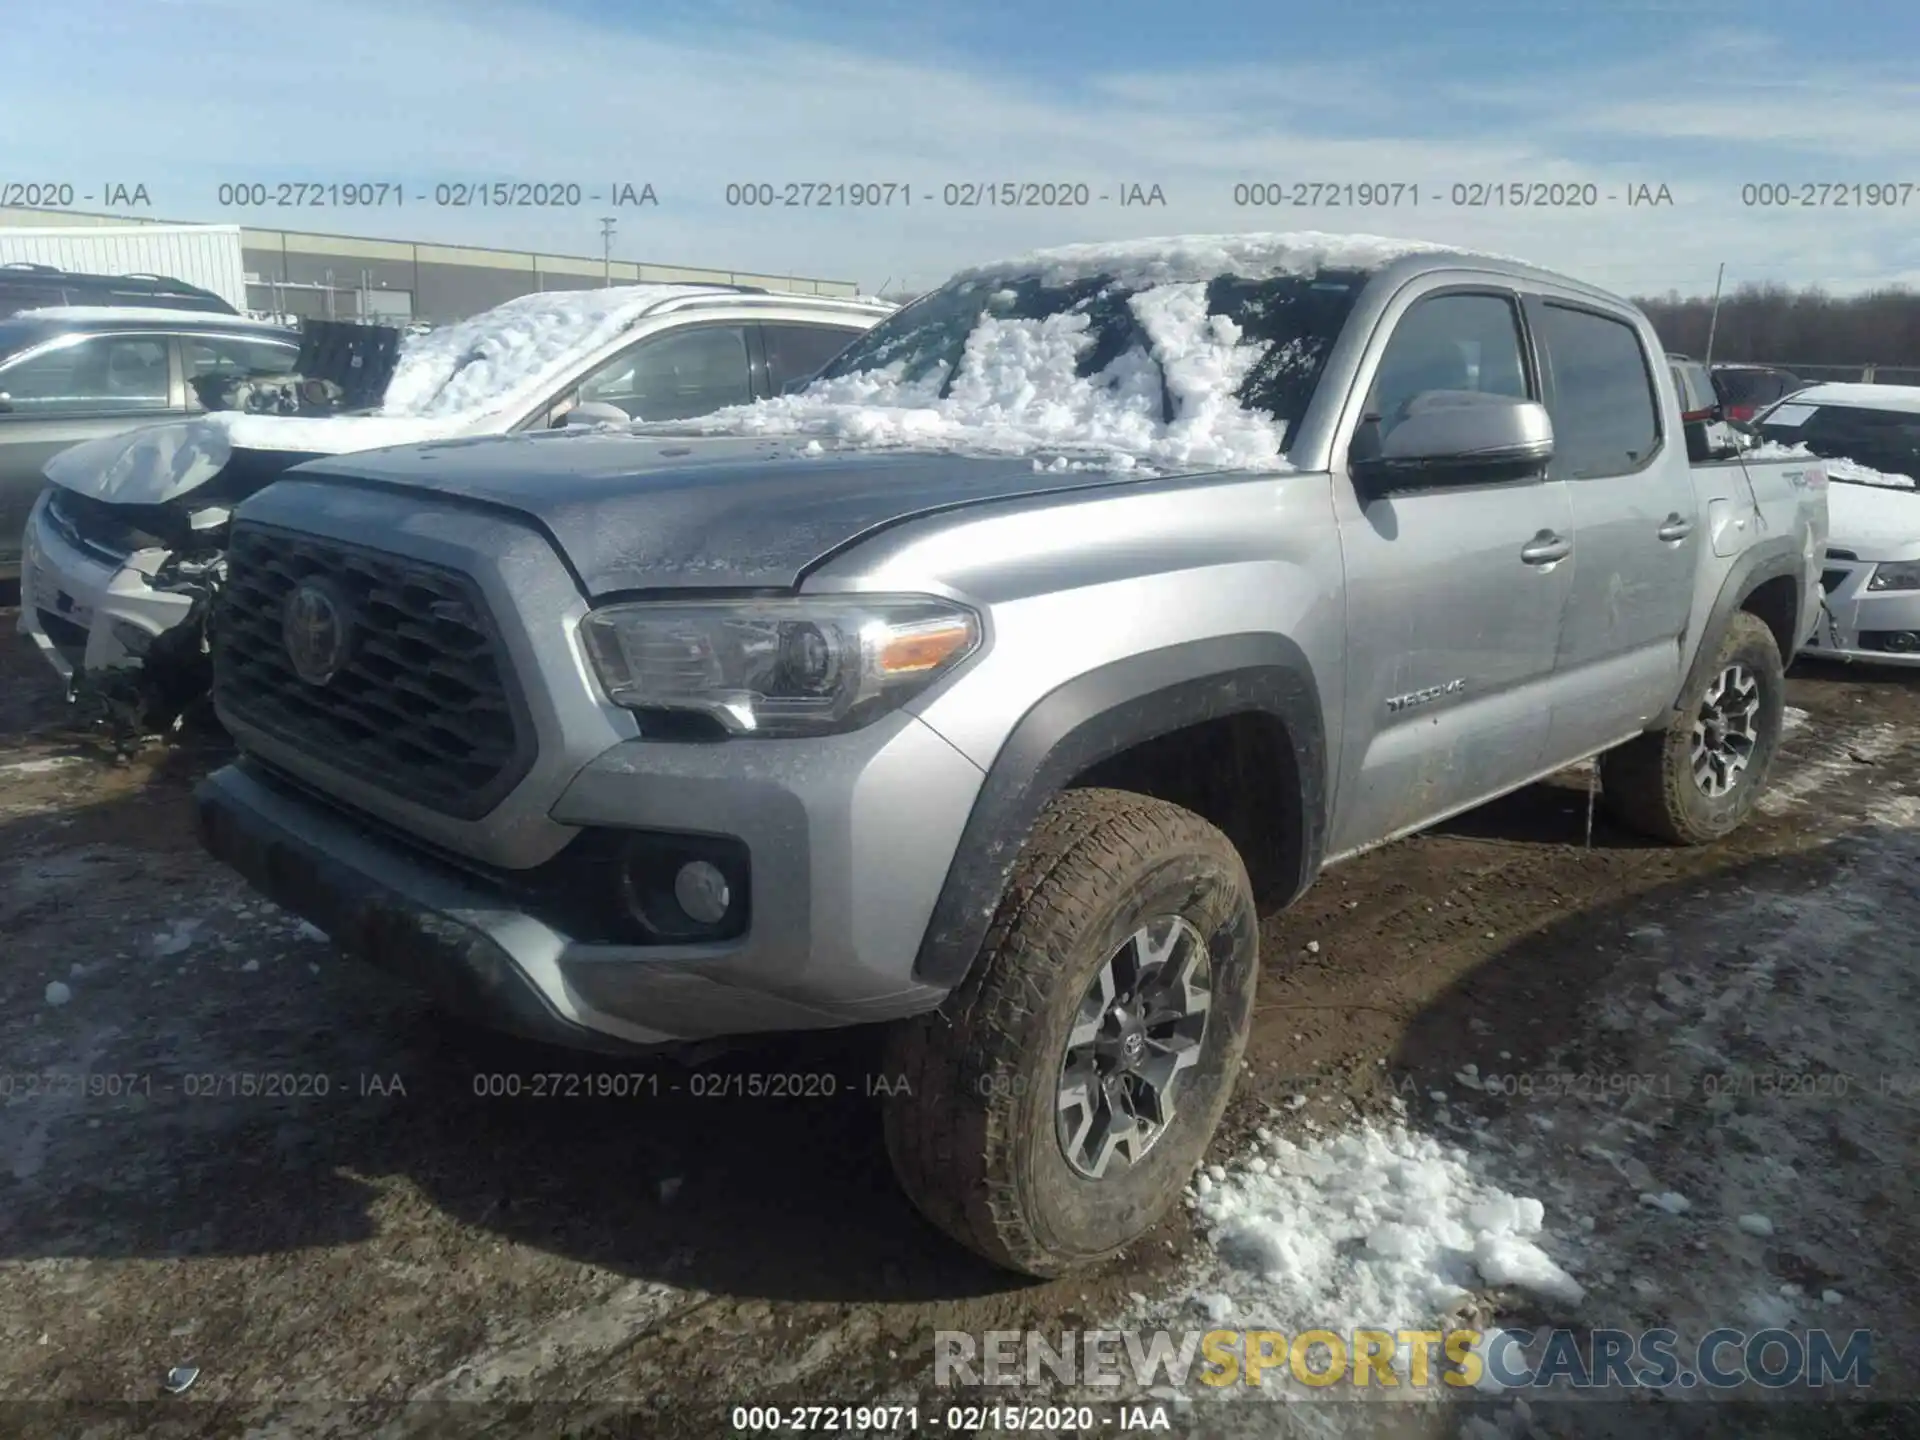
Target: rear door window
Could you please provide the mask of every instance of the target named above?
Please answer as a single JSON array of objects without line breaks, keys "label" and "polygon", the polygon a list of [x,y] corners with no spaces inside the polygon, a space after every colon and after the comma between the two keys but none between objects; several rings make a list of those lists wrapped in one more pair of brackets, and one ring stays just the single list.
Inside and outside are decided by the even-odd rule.
[{"label": "rear door window", "polygon": [[261,373],[282,374],[291,371],[298,354],[297,346],[229,337],[183,335],[181,340],[188,379],[211,374],[236,376]]},{"label": "rear door window", "polygon": [[4,396],[9,413],[22,416],[137,413],[168,410],[170,394],[168,340],[164,335],[87,336],[30,353],[0,370],[0,396]]},{"label": "rear door window", "polygon": [[1551,301],[1539,306],[1540,336],[1551,380],[1547,403],[1553,426],[1555,449],[1550,473],[1553,478],[1580,479],[1631,473],[1647,465],[1660,444],[1660,427],[1652,367],[1635,329],[1623,320]]}]

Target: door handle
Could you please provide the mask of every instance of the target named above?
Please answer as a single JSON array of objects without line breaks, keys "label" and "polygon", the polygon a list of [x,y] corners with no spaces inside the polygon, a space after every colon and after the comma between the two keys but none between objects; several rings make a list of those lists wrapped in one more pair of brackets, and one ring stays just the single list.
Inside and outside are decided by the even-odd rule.
[{"label": "door handle", "polygon": [[1676,512],[1669,515],[1656,532],[1662,542],[1675,542],[1685,539],[1692,531],[1695,525],[1692,520],[1683,517]]},{"label": "door handle", "polygon": [[1572,552],[1573,542],[1549,530],[1541,530],[1521,551],[1522,561],[1530,565],[1546,565],[1565,558]]}]

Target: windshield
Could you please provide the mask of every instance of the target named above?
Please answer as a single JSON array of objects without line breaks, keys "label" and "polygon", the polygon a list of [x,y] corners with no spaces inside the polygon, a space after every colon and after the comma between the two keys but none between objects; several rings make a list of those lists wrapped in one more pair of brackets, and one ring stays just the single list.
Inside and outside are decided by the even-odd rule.
[{"label": "windshield", "polygon": [[1760,369],[1728,369],[1715,370],[1714,381],[1725,402],[1731,406],[1755,406],[1770,403],[1797,388],[1799,383],[1796,378],[1784,372]]},{"label": "windshield", "polygon": [[[1789,445],[1804,445],[1811,453],[1824,459],[1845,460],[1884,474],[1900,476],[1920,475],[1920,413],[1846,405],[1801,404],[1790,398],[1768,413],[1758,427],[1763,438]],[[1831,478],[1843,480],[1858,478],[1836,470]]]},{"label": "windshield", "polygon": [[[1136,396],[1159,424],[1174,424],[1204,401],[1205,382],[1190,373],[1197,344],[1224,342],[1239,353],[1232,374],[1212,377],[1214,391],[1287,430],[1305,413],[1326,362],[1368,274],[1349,270],[1253,279],[1223,276],[1192,286],[1126,285],[1107,275],[1051,285],[1035,275],[955,281],[895,314],[856,341],[821,373],[815,389],[864,375],[884,375],[899,391],[919,403],[951,400],[1005,364],[1011,337],[1068,336],[1070,353],[1052,357],[1073,378],[1114,394]],[[1177,324],[1178,300],[1191,304],[1190,325]]]}]

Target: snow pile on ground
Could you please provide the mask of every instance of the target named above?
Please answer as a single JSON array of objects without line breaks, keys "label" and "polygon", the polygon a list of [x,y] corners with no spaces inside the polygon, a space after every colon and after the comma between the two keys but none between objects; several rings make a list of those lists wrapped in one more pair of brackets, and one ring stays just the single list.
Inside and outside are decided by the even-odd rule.
[{"label": "snow pile on ground", "polygon": [[[1095,456],[1107,468],[1284,470],[1288,420],[1242,408],[1235,392],[1272,343],[1248,341],[1232,319],[1207,312],[1207,283],[1221,275],[1253,279],[1379,268],[1406,254],[1451,251],[1449,246],[1371,236],[1305,233],[1182,237],[1056,248],[959,273],[949,286],[991,286],[1034,277],[1049,288],[1107,276],[1123,291],[1146,339],[1091,376],[1075,373],[1081,358],[1096,341],[1089,316],[1064,313],[1029,319],[982,314],[968,337],[951,382],[944,368],[908,379],[903,361],[821,381],[801,393],[720,412],[694,424],[705,432],[757,436],[815,435],[863,446],[904,446],[1016,455],[1058,452],[1048,468],[1077,468],[1066,455]],[[1162,380],[1175,418],[1164,419]]]},{"label": "snow pile on ground", "polygon": [[1425,1326],[1486,1287],[1513,1287],[1561,1304],[1578,1304],[1585,1291],[1540,1245],[1546,1211],[1540,1200],[1512,1195],[1485,1178],[1470,1151],[1403,1126],[1368,1124],[1304,1146],[1265,1132],[1255,1152],[1230,1174],[1218,1166],[1195,1180],[1193,1206],[1221,1262],[1204,1295],[1194,1297],[1217,1318],[1284,1329],[1323,1325],[1333,1315],[1360,1326],[1392,1330]]}]

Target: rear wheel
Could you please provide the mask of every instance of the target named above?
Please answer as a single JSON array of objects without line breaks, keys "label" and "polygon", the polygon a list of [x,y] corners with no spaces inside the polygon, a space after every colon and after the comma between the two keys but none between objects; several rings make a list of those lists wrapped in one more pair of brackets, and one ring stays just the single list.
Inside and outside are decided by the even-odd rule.
[{"label": "rear wheel", "polygon": [[1231,842],[1187,809],[1131,793],[1091,789],[1066,792],[1047,807],[1023,851],[973,971],[938,1012],[897,1025],[889,1037],[888,1070],[910,1083],[884,1107],[886,1139],[896,1173],[918,1209],[948,1234],[998,1265],[1035,1275],[1055,1275],[1112,1255],[1150,1229],[1173,1205],[1219,1124],[1247,1040],[1257,968],[1257,922],[1245,869]]},{"label": "rear wheel", "polygon": [[1736,612],[1706,673],[1666,729],[1644,735],[1600,757],[1602,796],[1611,814],[1634,829],[1673,843],[1696,846],[1724,837],[1745,821],[1766,783],[1784,729],[1785,695],[1784,665],[1772,632],[1756,616]]}]

